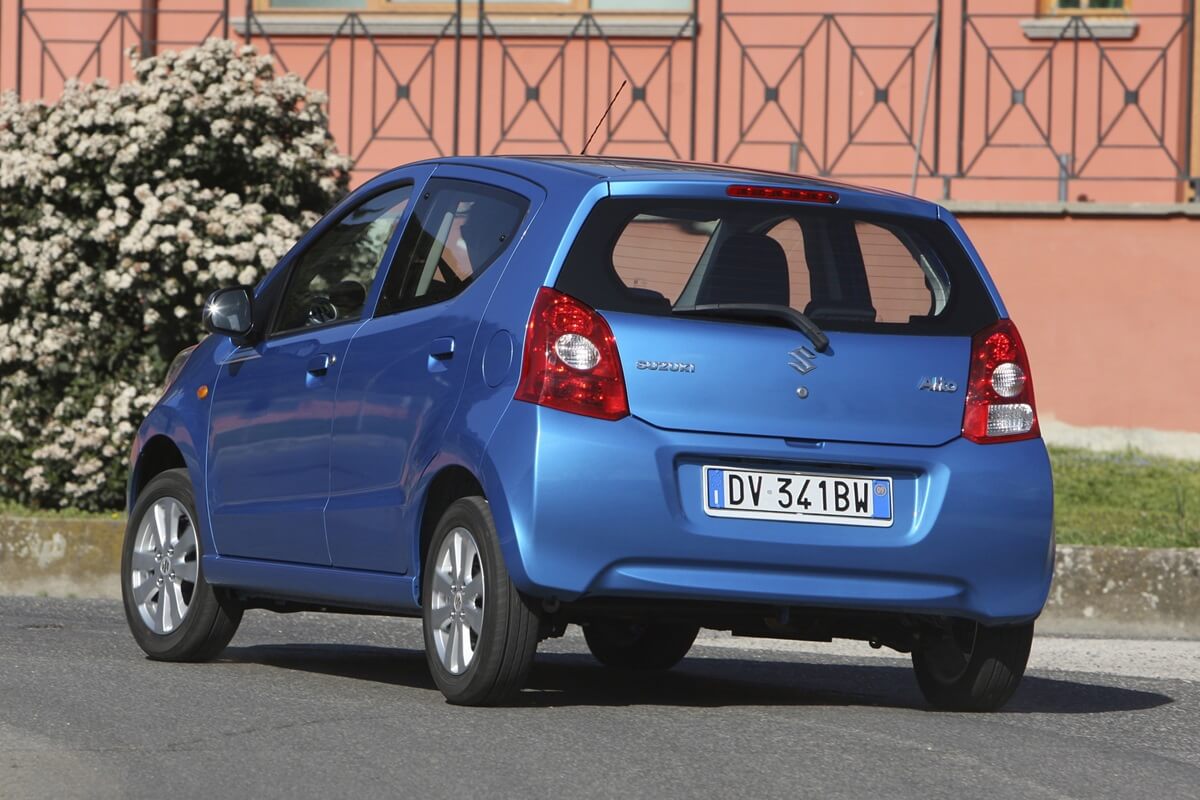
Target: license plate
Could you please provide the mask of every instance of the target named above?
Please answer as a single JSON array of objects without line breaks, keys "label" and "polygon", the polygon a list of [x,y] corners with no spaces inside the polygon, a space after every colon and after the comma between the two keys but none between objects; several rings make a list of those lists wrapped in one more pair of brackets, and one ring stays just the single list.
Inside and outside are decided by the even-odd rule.
[{"label": "license plate", "polygon": [[887,527],[893,523],[892,478],[868,478],[835,475],[754,471],[705,466],[703,470],[705,491],[704,511],[710,516]]}]

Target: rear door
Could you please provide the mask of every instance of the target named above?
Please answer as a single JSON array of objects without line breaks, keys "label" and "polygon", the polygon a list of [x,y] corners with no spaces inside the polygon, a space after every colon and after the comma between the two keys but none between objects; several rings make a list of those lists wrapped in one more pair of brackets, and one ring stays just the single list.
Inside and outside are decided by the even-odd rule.
[{"label": "rear door", "polygon": [[[631,413],[654,425],[672,429],[828,441],[937,445],[960,435],[972,333],[995,320],[996,313],[977,274],[951,232],[938,220],[890,216],[802,203],[737,199],[673,200],[658,198],[614,198],[603,201],[590,217],[561,272],[556,287],[600,309],[611,326],[621,354]],[[824,352],[800,330],[780,321],[696,310],[733,304],[790,308],[808,315],[830,338]]]},{"label": "rear door", "polygon": [[482,313],[522,228],[541,202],[541,188],[499,173],[441,166],[422,189],[382,290],[375,315],[356,332],[342,367],[334,414],[331,460],[331,495],[325,518],[331,555],[334,566],[397,573],[409,571],[414,524],[406,525],[412,489],[438,450],[462,390],[471,349]]}]

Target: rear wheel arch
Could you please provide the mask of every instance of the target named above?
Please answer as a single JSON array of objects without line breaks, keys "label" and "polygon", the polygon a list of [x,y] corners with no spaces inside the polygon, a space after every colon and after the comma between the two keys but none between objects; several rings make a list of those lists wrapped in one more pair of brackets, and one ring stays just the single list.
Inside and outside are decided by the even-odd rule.
[{"label": "rear wheel arch", "polygon": [[439,470],[431,480],[427,489],[421,515],[417,548],[413,563],[420,565],[418,576],[423,574],[428,551],[438,524],[446,511],[456,500],[467,497],[477,496],[486,499],[486,495],[478,478],[468,469],[459,465],[449,465]]}]

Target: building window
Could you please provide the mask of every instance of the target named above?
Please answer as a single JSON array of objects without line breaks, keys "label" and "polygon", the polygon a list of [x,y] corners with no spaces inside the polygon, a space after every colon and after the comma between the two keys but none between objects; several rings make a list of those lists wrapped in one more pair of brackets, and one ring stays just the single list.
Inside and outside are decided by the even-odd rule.
[{"label": "building window", "polygon": [[[401,11],[424,12],[453,10],[455,6],[454,0],[257,0],[256,7],[259,11],[318,11],[373,12]],[[490,4],[503,10],[508,7],[518,10],[586,10],[587,0],[490,0]],[[477,6],[473,0],[463,0],[464,11]]]},{"label": "building window", "polygon": [[1052,15],[1097,15],[1120,14],[1128,13],[1131,0],[1041,0],[1041,10],[1043,14]]}]

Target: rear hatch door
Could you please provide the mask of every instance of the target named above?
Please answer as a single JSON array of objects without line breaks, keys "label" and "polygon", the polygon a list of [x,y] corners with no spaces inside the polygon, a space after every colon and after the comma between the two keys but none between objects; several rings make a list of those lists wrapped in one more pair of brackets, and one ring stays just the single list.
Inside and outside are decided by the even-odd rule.
[{"label": "rear hatch door", "polygon": [[[620,347],[631,413],[656,426],[672,429],[817,440],[936,446],[958,436],[962,427],[964,387],[969,358],[969,337],[923,337],[830,331],[830,347],[821,354],[803,334],[783,327],[607,312],[605,316]],[[942,392],[919,387],[930,380],[941,380]]]},{"label": "rear hatch door", "polygon": [[[988,292],[957,237],[937,218],[862,212],[830,205],[721,197],[707,199],[621,196],[600,201],[578,236],[554,286],[600,310],[612,328],[621,356],[631,413],[651,424],[669,429],[815,440],[923,445],[939,445],[960,435],[972,334],[998,318]],[[728,307],[748,305],[797,310],[816,323],[828,338],[828,346],[784,320],[749,316]]]}]

